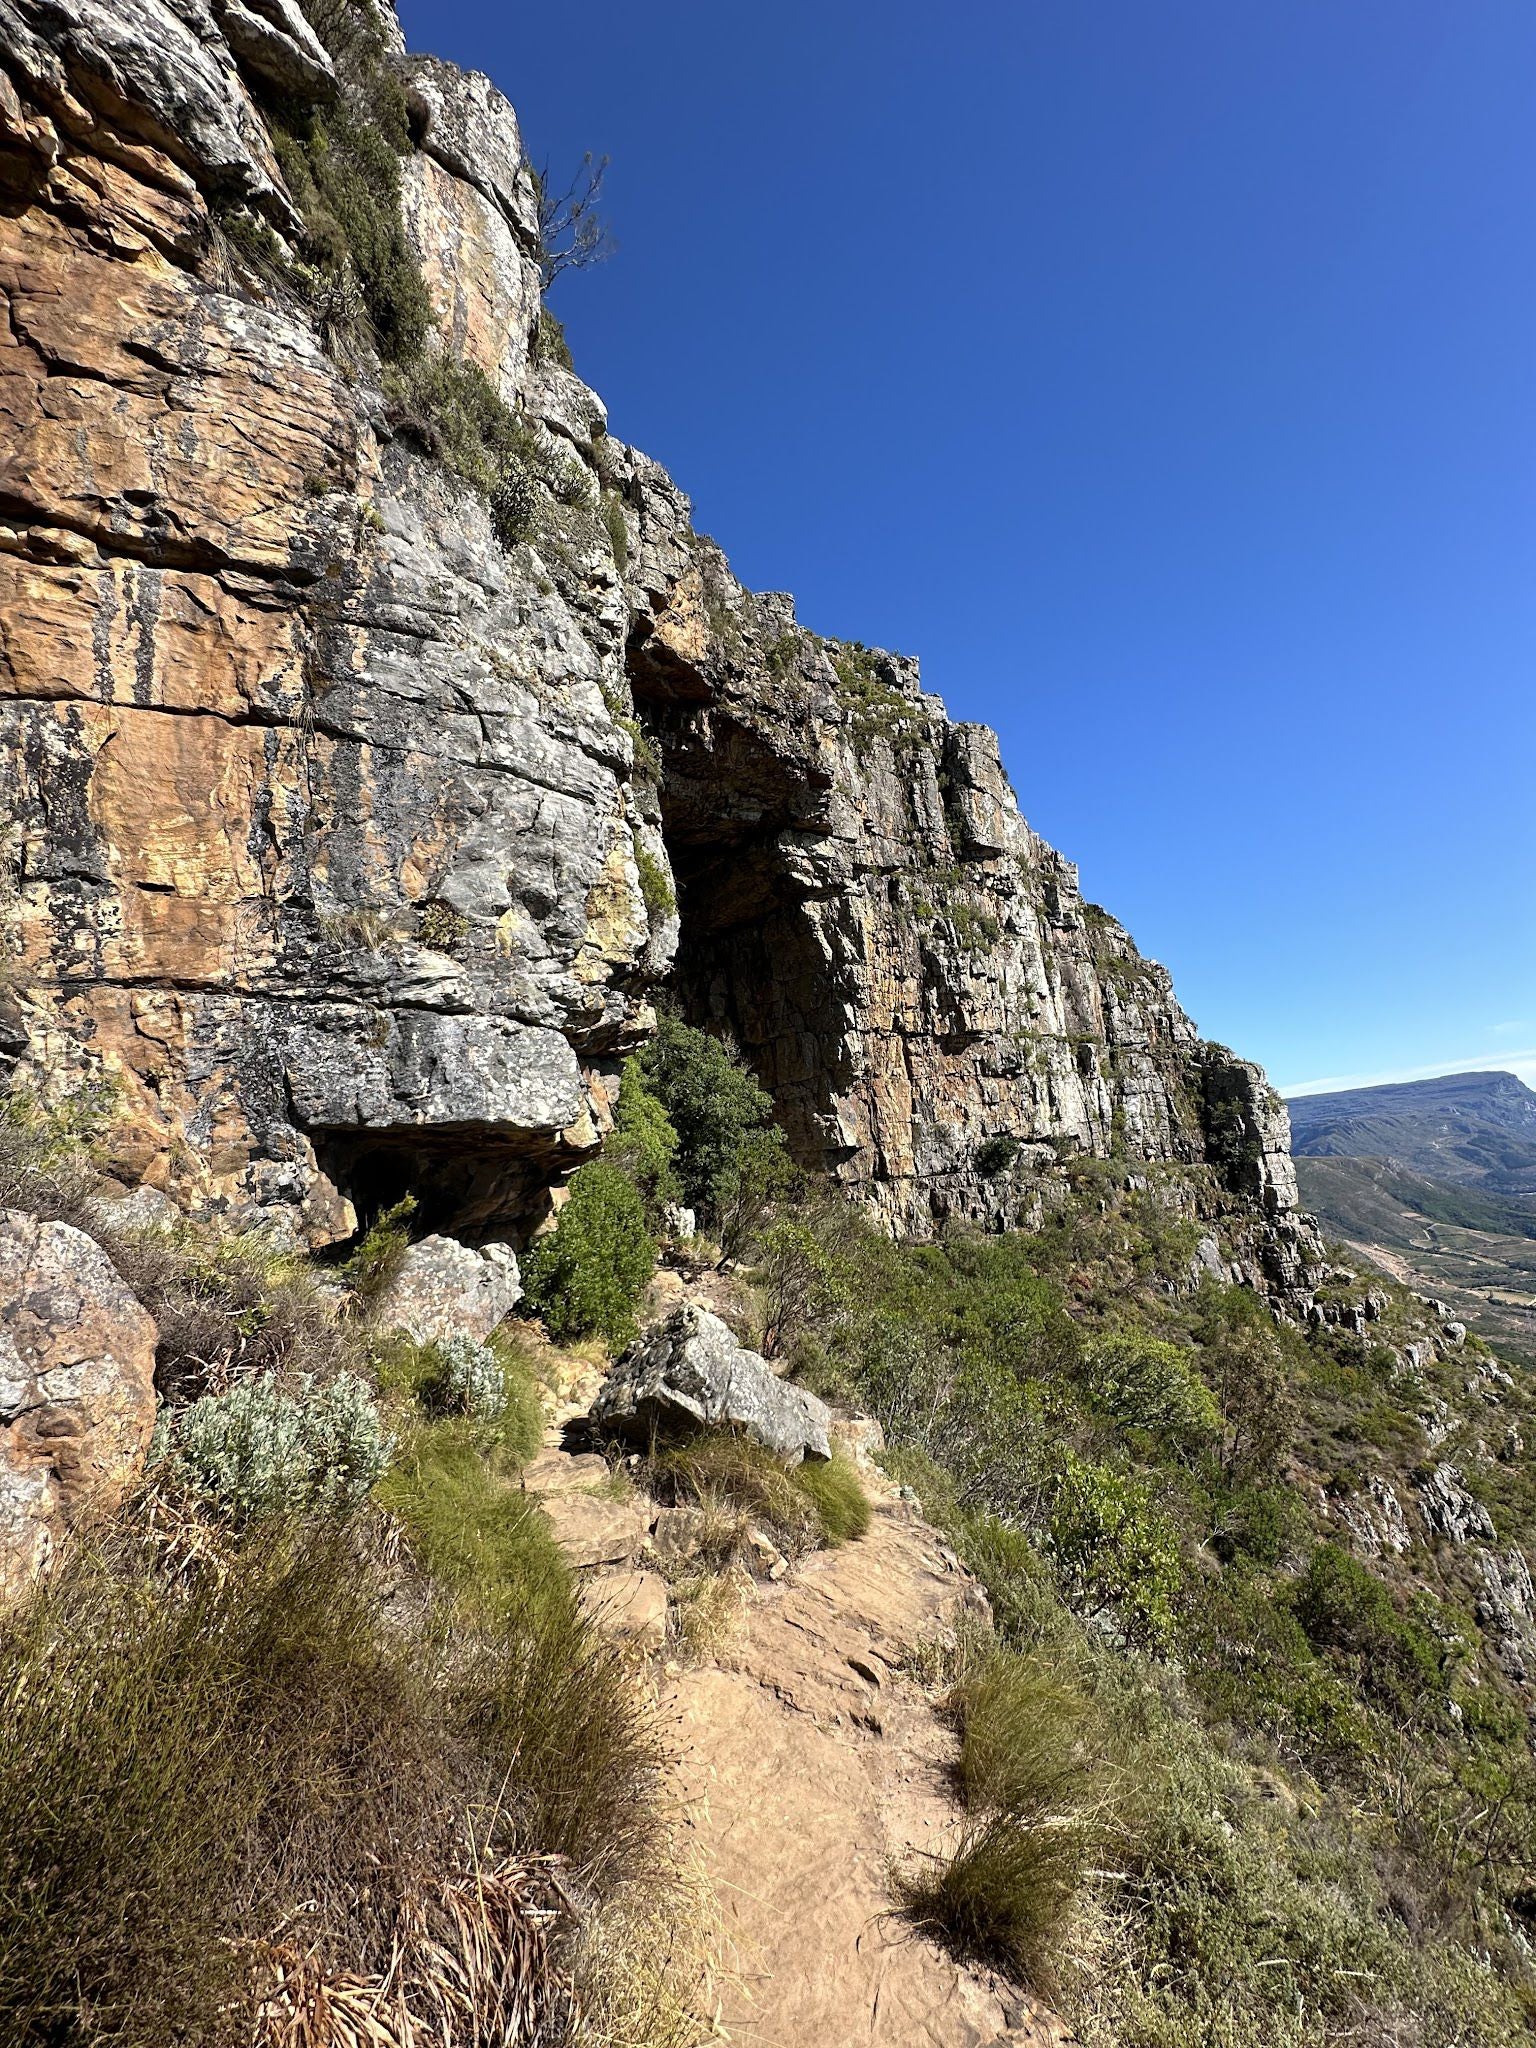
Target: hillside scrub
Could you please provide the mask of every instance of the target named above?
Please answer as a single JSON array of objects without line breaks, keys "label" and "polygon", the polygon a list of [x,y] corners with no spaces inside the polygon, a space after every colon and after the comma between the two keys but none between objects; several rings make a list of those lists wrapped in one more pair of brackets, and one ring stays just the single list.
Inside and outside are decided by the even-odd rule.
[{"label": "hillside scrub", "polygon": [[[248,2044],[285,2039],[280,1991],[312,2014],[327,1995],[388,2022],[402,1983],[417,2034],[385,2033],[386,2041],[430,2038],[449,2010],[490,2039],[512,2022],[508,1998],[536,1996],[545,2024],[558,2030],[571,2008],[575,1930],[552,1873],[599,1897],[642,1869],[653,1848],[653,1743],[626,1673],[566,1600],[483,1628],[403,1632],[385,1620],[383,1559],[365,1525],[329,1523],[222,1541],[189,1569],[145,1532],[127,1529],[104,1550],[76,1553],[5,1627],[0,1661],[0,2033],[20,2047],[65,2039],[158,2048],[169,2039]],[[418,1901],[457,1889],[463,1911],[420,1922]]]},{"label": "hillside scrub", "polygon": [[[1426,1465],[1418,1388],[1399,1379],[1397,1346],[1417,1338],[1422,1312],[1398,1291],[1370,1343],[1334,1327],[1288,1330],[1247,1290],[1192,1283],[1184,1227],[1149,1194],[1115,1194],[1100,1175],[1083,1205],[1064,1209],[1040,1233],[905,1248],[847,1221],[806,1249],[785,1234],[763,1269],[767,1300],[815,1299],[786,1348],[811,1385],[869,1408],[886,1429],[888,1470],[912,1485],[987,1587],[1002,1648],[1072,1674],[1104,1739],[1078,1766],[1091,1852],[1073,1861],[1059,1812],[1046,1832],[984,1799],[952,1865],[907,1872],[899,1898],[927,1926],[1056,1994],[1087,2040],[1181,2048],[1249,2041],[1510,2044],[1526,2039],[1536,1988],[1521,1932],[1536,1874],[1527,1716],[1477,1624],[1476,1559],[1425,1542],[1401,1559],[1353,1555],[1347,1526],[1319,1506],[1381,1471],[1408,1501]],[[1012,1750],[1026,1779],[1040,1767],[1027,1717],[976,1736],[961,1782],[1004,1784]],[[1534,1528],[1513,1472],[1479,1463],[1474,1440],[1449,1437],[1485,1498],[1501,1502],[1500,1541]],[[1454,1414],[1475,1356],[1419,1370]],[[1529,1414],[1530,1393],[1512,1384],[1501,1398]]]}]

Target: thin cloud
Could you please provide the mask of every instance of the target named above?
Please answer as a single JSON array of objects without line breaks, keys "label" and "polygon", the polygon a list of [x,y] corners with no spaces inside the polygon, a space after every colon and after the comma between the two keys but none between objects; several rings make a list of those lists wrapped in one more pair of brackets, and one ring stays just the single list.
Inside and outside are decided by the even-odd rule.
[{"label": "thin cloud", "polygon": [[1400,1070],[1329,1077],[1281,1085],[1279,1093],[1288,1098],[1425,1079],[1452,1073],[1487,1071],[1512,1072],[1530,1085],[1536,1086],[1536,1047],[1523,1050],[1502,1050]]}]

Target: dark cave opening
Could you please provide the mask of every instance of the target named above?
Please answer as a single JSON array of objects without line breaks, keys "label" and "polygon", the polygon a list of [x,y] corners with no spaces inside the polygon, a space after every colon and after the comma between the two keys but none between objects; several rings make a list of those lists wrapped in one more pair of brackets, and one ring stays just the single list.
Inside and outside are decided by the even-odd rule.
[{"label": "dark cave opening", "polygon": [[456,1129],[387,1131],[334,1131],[315,1134],[316,1153],[323,1171],[356,1210],[359,1234],[407,1198],[416,1203],[408,1225],[413,1239],[440,1233],[474,1245],[496,1240],[522,1245],[545,1212],[548,1186],[571,1162],[557,1157],[553,1142],[529,1144],[475,1126]]}]

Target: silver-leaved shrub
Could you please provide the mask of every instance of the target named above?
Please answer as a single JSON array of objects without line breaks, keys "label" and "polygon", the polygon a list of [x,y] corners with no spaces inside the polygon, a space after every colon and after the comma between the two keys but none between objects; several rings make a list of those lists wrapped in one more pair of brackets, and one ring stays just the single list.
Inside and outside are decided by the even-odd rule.
[{"label": "silver-leaved shrub", "polygon": [[320,1385],[303,1375],[285,1392],[269,1377],[253,1379],[195,1401],[161,1428],[158,1450],[184,1485],[239,1521],[277,1514],[344,1514],[359,1506],[386,1470],[393,1445],[368,1386],[354,1374],[344,1372]]}]

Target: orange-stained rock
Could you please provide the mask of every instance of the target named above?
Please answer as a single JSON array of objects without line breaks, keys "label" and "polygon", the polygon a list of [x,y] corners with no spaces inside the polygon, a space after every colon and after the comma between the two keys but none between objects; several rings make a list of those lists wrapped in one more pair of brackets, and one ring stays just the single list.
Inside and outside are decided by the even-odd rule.
[{"label": "orange-stained rock", "polygon": [[154,1424],[155,1326],[97,1244],[77,1228],[0,1210],[0,1592],[12,1596],[45,1566],[61,1536],[91,1515],[110,1513],[143,1467]]}]

